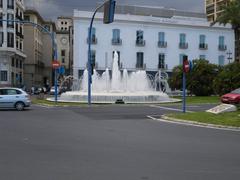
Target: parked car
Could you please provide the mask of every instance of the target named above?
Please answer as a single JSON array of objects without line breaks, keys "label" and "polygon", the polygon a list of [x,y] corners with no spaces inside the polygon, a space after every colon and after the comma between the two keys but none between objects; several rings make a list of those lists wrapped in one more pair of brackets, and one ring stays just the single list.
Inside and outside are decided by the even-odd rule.
[{"label": "parked car", "polygon": [[30,97],[26,92],[21,89],[17,88],[0,88],[0,108],[15,108],[20,111],[23,110],[24,110],[25,107],[29,107],[31,103],[30,98]]},{"label": "parked car", "polygon": [[229,93],[222,96],[221,98],[221,102],[231,104],[239,104],[240,102],[240,88],[237,89]]},{"label": "parked car", "polygon": [[[53,87],[55,86],[51,87],[50,91],[50,95],[55,95],[55,87]],[[57,94],[60,95],[61,93],[61,92],[58,86],[57,89]]]}]

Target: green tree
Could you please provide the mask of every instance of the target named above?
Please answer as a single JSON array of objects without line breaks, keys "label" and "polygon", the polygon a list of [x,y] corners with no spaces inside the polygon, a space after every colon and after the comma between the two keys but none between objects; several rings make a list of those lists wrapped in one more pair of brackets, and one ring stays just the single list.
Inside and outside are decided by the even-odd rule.
[{"label": "green tree", "polygon": [[[187,73],[186,77],[187,81],[187,88],[190,93],[194,94],[197,96],[206,96],[214,94],[213,83],[213,81],[217,74],[219,70],[218,66],[213,64],[210,64],[208,61],[204,60],[194,60],[193,63],[194,64],[193,69],[191,72]],[[172,89],[182,89],[182,66],[178,66],[173,69],[172,74],[169,80],[169,84]]]},{"label": "green tree", "polygon": [[216,77],[213,83],[213,85],[214,89],[217,94],[222,95],[240,87],[240,73],[239,68],[240,70],[240,64],[235,62],[236,63],[232,63],[225,66],[223,68]]}]

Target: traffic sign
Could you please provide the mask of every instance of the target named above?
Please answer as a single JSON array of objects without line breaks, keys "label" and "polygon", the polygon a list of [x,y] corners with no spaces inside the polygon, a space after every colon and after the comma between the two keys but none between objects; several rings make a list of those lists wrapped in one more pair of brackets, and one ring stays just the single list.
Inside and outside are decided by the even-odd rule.
[{"label": "traffic sign", "polygon": [[188,73],[190,69],[189,60],[188,62],[188,57],[187,56],[183,56],[183,71],[186,73]]},{"label": "traffic sign", "polygon": [[53,62],[52,60],[52,65],[53,69],[57,69],[61,66],[60,65],[59,61],[54,60]]}]

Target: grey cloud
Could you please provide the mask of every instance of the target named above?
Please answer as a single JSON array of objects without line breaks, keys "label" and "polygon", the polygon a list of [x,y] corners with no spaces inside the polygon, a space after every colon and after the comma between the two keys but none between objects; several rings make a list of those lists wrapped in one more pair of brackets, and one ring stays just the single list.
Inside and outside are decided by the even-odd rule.
[{"label": "grey cloud", "polygon": [[[50,18],[54,19],[58,16],[63,16],[67,15],[69,16],[73,14],[73,9],[88,10],[93,10],[99,2],[103,2],[104,1],[94,0],[41,0],[25,0],[25,5],[28,7],[34,7],[40,12],[42,16],[48,19]],[[168,8],[172,8],[181,10],[197,12],[204,12],[204,0],[150,0],[117,0],[117,4],[143,5],[150,6],[159,6]]]}]

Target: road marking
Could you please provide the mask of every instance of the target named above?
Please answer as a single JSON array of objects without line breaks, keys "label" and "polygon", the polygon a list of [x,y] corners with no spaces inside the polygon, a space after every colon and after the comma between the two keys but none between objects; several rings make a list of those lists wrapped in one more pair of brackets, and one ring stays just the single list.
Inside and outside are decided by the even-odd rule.
[{"label": "road marking", "polygon": [[177,121],[169,120],[158,118],[156,118],[152,116],[146,116],[150,119],[155,120],[153,121],[157,121],[173,124],[177,124],[179,125],[190,126],[204,128],[219,130],[229,131],[236,132],[240,132],[240,128],[235,128],[237,129],[233,128],[221,127],[217,127],[217,125],[212,125],[208,124],[204,125],[204,123],[203,123],[198,124],[194,122],[181,120]]},{"label": "road marking", "polygon": [[50,109],[55,107],[51,106],[43,105],[39,104],[36,104],[32,106],[44,108]]},{"label": "road marking", "polygon": [[[150,105],[150,107],[159,108],[160,109],[169,110],[173,111],[182,112],[182,109],[173,108],[165,107],[154,105]],[[194,112],[192,111],[185,111],[188,112]]]}]

